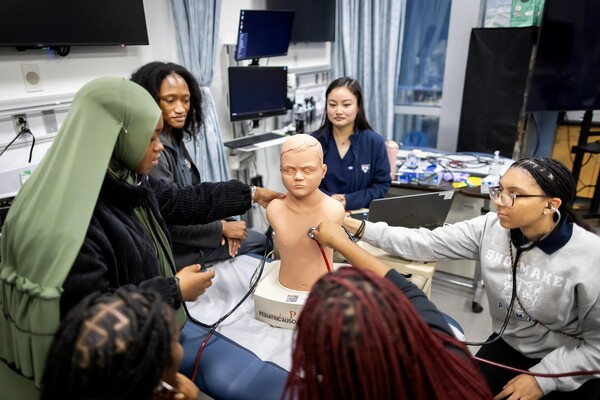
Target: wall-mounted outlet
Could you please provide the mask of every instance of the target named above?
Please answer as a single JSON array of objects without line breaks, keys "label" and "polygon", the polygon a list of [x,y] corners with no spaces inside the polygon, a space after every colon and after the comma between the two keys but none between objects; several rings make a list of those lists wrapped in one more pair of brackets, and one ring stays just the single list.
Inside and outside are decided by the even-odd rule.
[{"label": "wall-mounted outlet", "polygon": [[15,128],[15,133],[18,134],[25,128],[27,127],[27,118],[26,114],[16,114],[12,116],[14,128]]}]

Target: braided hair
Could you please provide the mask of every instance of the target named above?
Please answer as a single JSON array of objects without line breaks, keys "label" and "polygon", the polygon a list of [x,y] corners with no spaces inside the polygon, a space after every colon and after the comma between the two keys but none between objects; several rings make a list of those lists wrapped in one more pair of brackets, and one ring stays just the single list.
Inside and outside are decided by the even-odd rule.
[{"label": "braided hair", "polygon": [[568,221],[574,223],[591,232],[595,231],[587,224],[580,215],[574,212],[573,208],[576,192],[576,184],[571,173],[567,167],[559,161],[550,158],[538,157],[520,159],[512,164],[509,169],[518,168],[525,170],[529,173],[540,187],[548,196],[560,198],[562,202],[559,208],[562,217]]},{"label": "braided hair", "polygon": [[[203,105],[204,99],[198,83],[194,76],[184,67],[175,63],[151,62],[137,69],[131,76],[131,80],[143,87],[149,92],[159,105],[160,99],[160,87],[166,77],[173,74],[181,76],[187,83],[190,93],[190,108],[187,115],[184,126],[181,132],[185,137],[192,138],[196,137],[197,133],[203,125],[204,121]],[[172,129],[178,130],[176,127]]]},{"label": "braided hair", "polygon": [[86,297],[68,313],[57,331],[47,358],[42,384],[42,400],[59,399],[105,400],[148,399],[160,381],[163,371],[172,366],[171,343],[177,333],[174,311],[166,304],[158,293],[150,291],[129,291],[120,289],[113,295],[94,293]]},{"label": "braided hair", "polygon": [[465,346],[456,339],[440,332],[434,331],[423,321],[408,299],[393,283],[369,271],[357,268],[341,268],[335,272],[323,276],[314,285],[300,316],[295,334],[295,343],[292,355],[292,367],[286,383],[284,398],[307,399],[412,399],[418,400],[441,399],[488,399],[492,397],[484,379]]}]

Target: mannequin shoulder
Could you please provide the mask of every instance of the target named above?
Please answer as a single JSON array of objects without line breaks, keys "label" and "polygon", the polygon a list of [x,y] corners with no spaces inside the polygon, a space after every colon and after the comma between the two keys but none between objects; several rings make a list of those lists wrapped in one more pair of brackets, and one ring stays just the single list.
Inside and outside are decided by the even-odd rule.
[{"label": "mannequin shoulder", "polygon": [[336,200],[331,197],[324,194],[322,201],[322,206],[324,211],[328,213],[332,217],[330,218],[336,220],[339,218],[343,220],[345,213],[344,207],[340,201]]},{"label": "mannequin shoulder", "polygon": [[286,209],[285,199],[274,199],[272,200],[271,200],[266,209],[266,214],[267,218],[278,215],[285,211]]}]

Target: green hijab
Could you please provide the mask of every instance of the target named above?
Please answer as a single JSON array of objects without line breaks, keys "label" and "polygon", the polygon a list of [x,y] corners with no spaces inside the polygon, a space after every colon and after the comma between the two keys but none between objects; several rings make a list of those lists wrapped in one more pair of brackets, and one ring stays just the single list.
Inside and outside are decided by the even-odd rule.
[{"label": "green hijab", "polygon": [[139,179],[132,171],[142,159],[161,114],[156,103],[146,90],[134,83],[122,78],[107,77],[94,80],[86,85],[76,94],[69,112],[52,146],[32,175],[16,196],[3,227],[1,247],[0,278],[0,306],[4,312],[0,314],[0,359],[16,366],[24,376],[33,379],[38,387],[42,376],[46,355],[60,320],[60,300],[62,285],[74,262],[83,243],[108,165],[121,178],[133,183]]}]

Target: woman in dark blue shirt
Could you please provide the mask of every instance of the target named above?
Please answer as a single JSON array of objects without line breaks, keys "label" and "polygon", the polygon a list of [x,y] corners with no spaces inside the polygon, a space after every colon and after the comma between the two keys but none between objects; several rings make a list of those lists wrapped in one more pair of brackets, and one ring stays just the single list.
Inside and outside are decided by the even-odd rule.
[{"label": "woman in dark blue shirt", "polygon": [[384,139],[381,135],[372,130],[365,116],[362,92],[360,85],[357,80],[347,77],[335,79],[326,90],[326,114],[322,126],[313,134],[321,143],[324,153],[324,162],[327,166],[327,173],[320,186],[321,191],[342,202],[346,210],[353,210],[368,207],[372,199],[384,197],[391,183],[390,166]]}]

